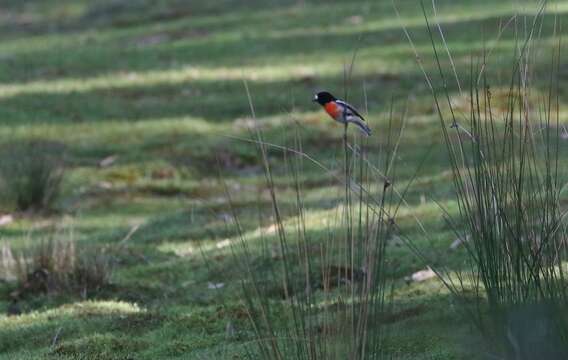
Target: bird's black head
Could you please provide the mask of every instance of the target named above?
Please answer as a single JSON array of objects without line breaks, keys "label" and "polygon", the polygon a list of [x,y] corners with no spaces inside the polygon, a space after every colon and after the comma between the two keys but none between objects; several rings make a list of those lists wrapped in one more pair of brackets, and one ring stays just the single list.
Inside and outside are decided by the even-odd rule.
[{"label": "bird's black head", "polygon": [[337,100],[336,99],[333,95],[328,92],[322,91],[324,92],[320,92],[315,95],[313,101],[319,103],[320,105],[324,105],[329,102],[333,101]]}]

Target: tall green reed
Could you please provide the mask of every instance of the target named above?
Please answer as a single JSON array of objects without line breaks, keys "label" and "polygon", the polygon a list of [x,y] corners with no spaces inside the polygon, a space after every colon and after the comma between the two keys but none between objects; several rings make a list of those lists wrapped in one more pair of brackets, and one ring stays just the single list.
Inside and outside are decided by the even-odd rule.
[{"label": "tall green reed", "polygon": [[[423,4],[422,8],[440,81],[440,91],[423,64],[419,63],[433,96],[451,168],[458,214],[452,215],[445,211],[446,220],[463,243],[468,256],[466,268],[461,270],[438,268],[437,273],[488,340],[490,357],[512,359],[565,359],[568,355],[568,336],[566,266],[567,252],[566,247],[567,231],[564,211],[561,205],[561,192],[567,179],[563,173],[558,74],[560,59],[560,43],[554,49],[547,72],[547,90],[541,95],[536,94],[535,48],[545,20],[543,14],[546,3],[542,3],[534,16],[510,21],[516,42],[509,83],[496,100],[491,89],[500,87],[488,74],[491,65],[484,50],[478,66],[471,65],[469,72],[468,112],[462,114],[455,108],[430,21]],[[449,57],[453,72],[457,74],[448,46],[438,24],[439,38]],[[409,33],[404,30],[418,58]],[[557,27],[555,22],[552,36],[556,36]],[[435,2],[431,3],[436,15]]]},{"label": "tall green reed", "polygon": [[[258,127],[251,130],[252,142],[256,144],[263,169],[266,190],[269,196],[270,216],[264,211],[260,218],[270,218],[271,234],[261,233],[260,241],[255,242],[248,238],[240,225],[238,211],[233,207],[233,220],[241,241],[233,249],[245,275],[242,285],[243,298],[249,317],[254,339],[248,349],[250,358],[281,359],[376,359],[384,357],[385,330],[381,323],[386,310],[388,287],[385,264],[387,257],[387,241],[397,229],[393,219],[398,209],[387,205],[396,195],[389,176],[395,163],[397,145],[402,132],[396,133],[395,119],[392,111],[386,144],[377,157],[372,159],[367,152],[366,140],[351,140],[345,127],[343,137],[343,159],[341,172],[334,171],[304,151],[301,128],[295,127],[290,143],[279,145],[266,142]],[[328,211],[321,231],[310,230],[309,207],[305,201],[306,190],[303,182],[305,167],[315,165],[334,179],[337,192],[343,194],[334,209]],[[273,176],[272,155],[276,155],[294,184],[290,192],[276,187]],[[250,99],[252,117],[256,116]]]}]

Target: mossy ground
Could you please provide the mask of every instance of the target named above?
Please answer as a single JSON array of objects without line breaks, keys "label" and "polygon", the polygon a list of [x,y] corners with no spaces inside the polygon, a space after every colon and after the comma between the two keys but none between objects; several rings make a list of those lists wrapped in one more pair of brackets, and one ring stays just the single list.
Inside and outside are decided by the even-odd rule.
[{"label": "mossy ground", "polygon": [[[336,172],[342,169],[341,127],[335,125],[310,101],[315,91],[324,88],[343,96],[345,91],[344,68],[358,48],[353,75],[349,83],[349,100],[364,109],[363,87],[367,95],[368,121],[375,132],[367,149],[377,154],[385,143],[391,102],[397,119],[405,114],[406,122],[397,160],[396,184],[401,189],[419,171],[406,198],[408,203],[397,220],[413,240],[435,262],[457,267],[463,263],[464,252],[447,250],[455,237],[444,221],[438,202],[455,214],[455,201],[440,125],[431,97],[390,1],[257,0],[251,1],[113,1],[59,0],[29,1],[4,0],[0,9],[0,141],[39,138],[65,143],[68,167],[63,190],[53,215],[20,217],[8,226],[0,227],[0,238],[16,249],[30,246],[53,226],[71,227],[78,242],[108,248],[115,262],[111,286],[82,300],[79,296],[39,297],[22,302],[23,315],[15,317],[0,316],[0,359],[188,359],[237,358],[244,353],[246,314],[239,299],[241,274],[235,271],[235,259],[224,241],[235,238],[235,230],[227,226],[228,208],[221,177],[231,192],[245,231],[257,231],[259,207],[269,209],[262,170],[254,145],[237,139],[249,137],[250,108],[242,79],[248,82],[259,124],[268,142],[290,146],[299,126],[304,151]],[[438,280],[406,285],[404,277],[426,266],[402,244],[391,244],[394,313],[387,347],[395,359],[463,359],[479,355],[469,350],[478,336],[453,305],[452,298]],[[438,17],[465,89],[472,59],[491,46],[490,78],[502,86],[510,78],[515,38],[509,30],[495,43],[499,30],[514,14],[534,14],[536,7],[533,1],[439,1]],[[316,241],[326,236],[320,222],[332,215],[342,196],[342,189],[329,173],[307,163],[302,173],[310,236]],[[568,2],[558,1],[548,5],[535,65],[534,97],[547,90],[546,76],[554,41],[550,36],[555,17],[565,19]],[[408,27],[427,70],[435,73],[431,47],[418,1],[397,1],[403,23]],[[281,152],[269,152],[278,191],[288,192],[293,182],[286,170]],[[13,284],[0,284],[0,310],[7,309]],[[560,91],[560,116],[565,118],[568,95]],[[428,230],[427,238],[418,231],[412,216],[416,215]],[[463,99],[453,81],[449,90],[457,104]],[[141,226],[127,241],[121,242],[134,226]],[[116,157],[110,166],[100,167],[101,160]],[[237,332],[226,331],[229,323]]]}]

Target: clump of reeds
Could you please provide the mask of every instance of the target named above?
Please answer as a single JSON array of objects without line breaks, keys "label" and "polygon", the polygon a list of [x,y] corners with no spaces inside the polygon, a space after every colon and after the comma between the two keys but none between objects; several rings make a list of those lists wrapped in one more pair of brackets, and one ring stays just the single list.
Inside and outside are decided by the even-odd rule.
[{"label": "clump of reeds", "polygon": [[[233,208],[233,226],[237,229],[241,242],[233,249],[245,275],[242,284],[244,302],[248,313],[253,335],[252,346],[248,347],[250,357],[268,359],[378,359],[384,356],[385,329],[381,320],[385,316],[388,289],[385,265],[387,256],[386,242],[397,230],[393,220],[397,209],[390,176],[396,155],[397,143],[394,118],[391,118],[383,150],[372,159],[381,161],[371,161],[363,141],[359,145],[349,141],[346,127],[343,139],[343,169],[339,175],[303,151],[301,132],[296,128],[291,144],[277,145],[265,142],[262,133],[254,127],[251,131],[265,174],[265,188],[269,195],[270,213],[265,210],[259,215],[259,227],[270,230],[260,234],[260,240],[249,239],[240,225],[238,211]],[[324,220],[327,230],[316,232],[311,230],[307,219],[310,208],[304,201],[305,191],[302,181],[302,173],[306,166],[316,166],[336,180],[336,191],[343,195],[329,218]],[[294,180],[292,188],[284,191],[275,187],[270,159],[272,153],[278,153],[289,176]]]},{"label": "clump of reeds", "polygon": [[[561,192],[566,182],[563,166],[558,91],[559,46],[554,52],[547,73],[547,92],[535,102],[533,87],[536,75],[531,50],[536,46],[536,38],[543,21],[544,3],[538,13],[522,22],[525,29],[513,28],[516,44],[510,80],[497,105],[490,88],[497,86],[488,75],[490,64],[484,52],[478,67],[471,65],[467,112],[460,115],[454,106],[434,34],[428,16],[424,13],[440,78],[445,85],[437,91],[433,78],[421,67],[432,92],[449,158],[459,212],[457,216],[446,213],[446,217],[459,239],[468,239],[464,244],[468,257],[466,270],[437,269],[441,278],[467,311],[490,344],[489,350],[493,358],[520,359],[563,359],[568,357],[568,293],[565,262],[568,258],[566,246],[567,232],[564,211],[561,206]],[[451,61],[450,52],[442,34],[441,40]],[[475,299],[472,307],[471,294]]]},{"label": "clump of reeds", "polygon": [[5,208],[13,208],[19,211],[41,211],[48,210],[52,207],[60,192],[64,169],[64,146],[59,143],[41,140],[32,139],[11,142],[0,146],[0,200]]},{"label": "clump of reeds", "polygon": [[12,299],[17,301],[44,295],[76,295],[85,298],[98,291],[110,283],[110,279],[112,272],[112,265],[109,256],[99,249],[79,245],[72,239],[64,239],[59,235],[39,240],[37,244],[21,250],[13,250],[9,245],[4,244],[2,250],[2,257],[0,261],[3,279],[16,282],[16,288],[11,294]]}]

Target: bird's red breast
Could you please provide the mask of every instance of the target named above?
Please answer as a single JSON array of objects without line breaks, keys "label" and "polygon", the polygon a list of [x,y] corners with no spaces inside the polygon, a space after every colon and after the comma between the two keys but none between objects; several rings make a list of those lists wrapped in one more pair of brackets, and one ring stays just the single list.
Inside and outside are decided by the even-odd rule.
[{"label": "bird's red breast", "polygon": [[324,106],[325,111],[333,118],[335,119],[339,118],[342,112],[342,108],[333,101],[327,102]]}]

